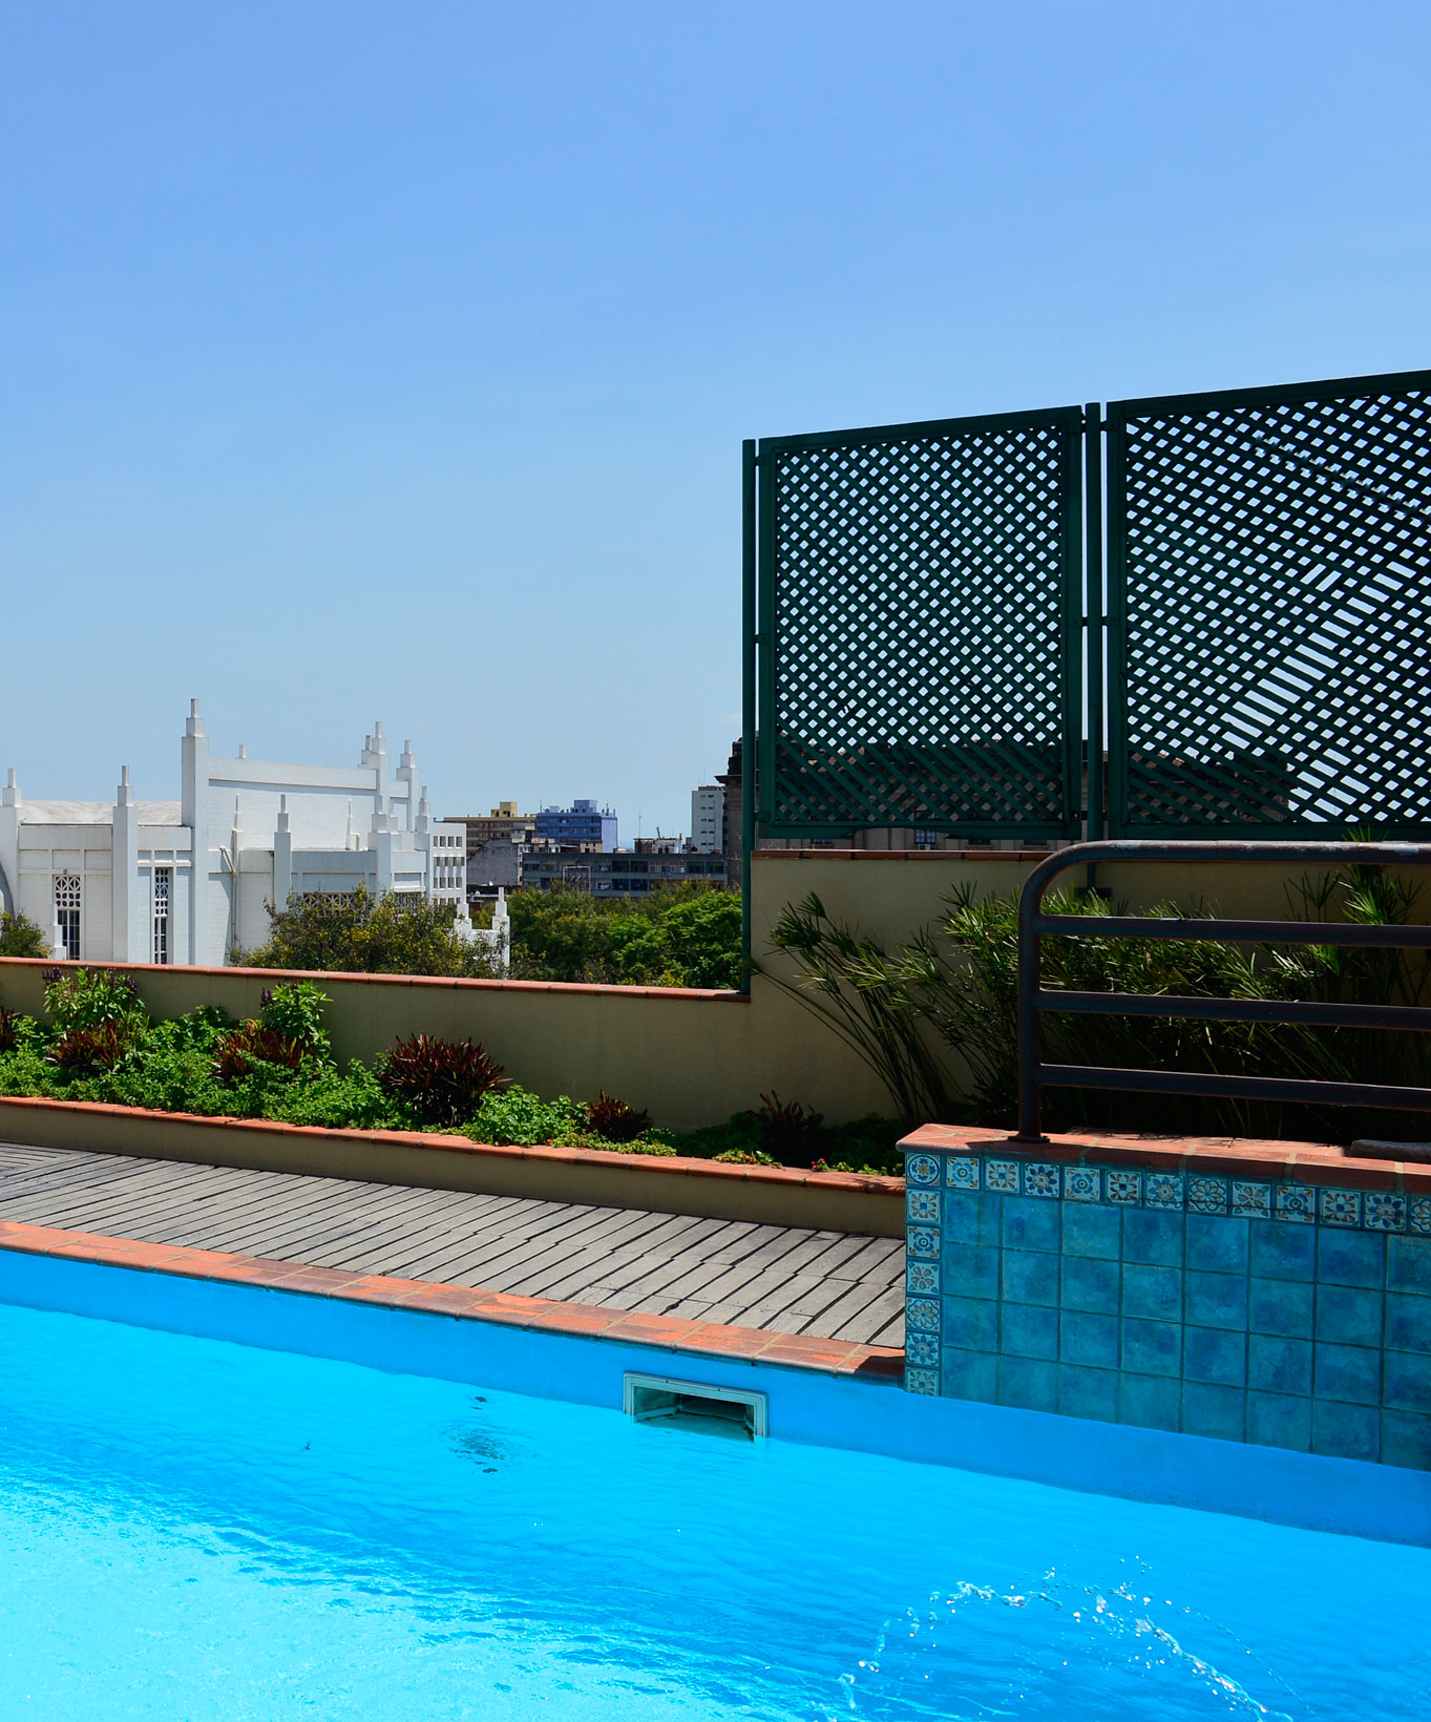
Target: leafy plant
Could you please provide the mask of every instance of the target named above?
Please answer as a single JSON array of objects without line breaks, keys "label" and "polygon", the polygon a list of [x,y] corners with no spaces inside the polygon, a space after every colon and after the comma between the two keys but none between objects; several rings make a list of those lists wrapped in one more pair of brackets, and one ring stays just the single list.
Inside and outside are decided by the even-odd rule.
[{"label": "leafy plant", "polygon": [[254,951],[234,951],[233,961],[249,967],[365,973],[401,973],[480,978],[496,973],[489,946],[468,944],[455,930],[455,907],[430,904],[414,895],[391,893],[374,895],[361,885],[351,893],[311,895],[294,900],[281,912],[268,907],[271,922],[269,942]]},{"label": "leafy plant", "polygon": [[602,1089],[597,1101],[587,1103],[584,1110],[587,1127],[594,1134],[612,1143],[624,1143],[632,1141],[649,1129],[652,1121],[649,1112],[636,1109]]},{"label": "leafy plant", "polygon": [[0,957],[29,958],[44,958],[50,954],[49,943],[42,929],[21,912],[0,911]]},{"label": "leafy plant", "polygon": [[488,1092],[483,1098],[473,1119],[461,1128],[461,1133],[478,1142],[499,1145],[575,1145],[584,1140],[586,1132],[585,1108],[565,1095],[549,1102],[514,1083],[500,1092]]},{"label": "leafy plant", "polygon": [[777,967],[761,966],[760,973],[823,1020],[878,1076],[907,1125],[949,1117],[954,1107],[949,1075],[932,1047],[925,1018],[896,958],[892,960],[879,943],[828,915],[820,898],[813,892],[798,904],[788,905],[770,932],[771,945],[796,961],[795,979],[790,979]]},{"label": "leafy plant", "polygon": [[377,1072],[382,1090],[405,1106],[422,1125],[456,1125],[473,1117],[485,1095],[504,1085],[503,1068],[486,1053],[484,1047],[469,1040],[451,1041],[419,1033],[407,1039],[398,1038]]},{"label": "leafy plant", "polygon": [[141,1032],[147,1024],[147,1015],[135,984],[130,977],[114,970],[82,967],[62,968],[57,966],[43,971],[46,1010],[52,1024],[61,1034],[121,1024],[131,1036]]},{"label": "leafy plant", "polygon": [[569,982],[732,989],[741,985],[741,906],[738,892],[687,881],[659,889],[645,899],[608,899],[567,888],[517,890],[508,900],[512,926],[512,972],[522,978]]},{"label": "leafy plant", "polygon": [[799,1102],[784,1102],[773,1092],[760,1095],[761,1106],[754,1112],[760,1148],[782,1164],[809,1167],[819,1158],[823,1137],[823,1114],[810,1112]]},{"label": "leafy plant", "polygon": [[324,1012],[331,1000],[318,986],[308,982],[286,982],[262,991],[259,1021],[264,1029],[284,1039],[296,1042],[305,1052],[321,1056],[327,1054],[330,1042],[323,1026]]},{"label": "leafy plant", "polygon": [[19,1043],[19,1013],[0,1006],[0,1054],[12,1052]]},{"label": "leafy plant", "polygon": [[102,1022],[96,1026],[73,1028],[56,1039],[48,1054],[49,1061],[68,1074],[81,1075],[113,1069],[131,1049],[134,1039],[120,1022]]},{"label": "leafy plant", "polygon": [[299,1070],[306,1049],[298,1039],[288,1037],[256,1020],[246,1020],[222,1038],[215,1047],[212,1069],[220,1081],[230,1083],[254,1073],[260,1065],[269,1065],[292,1071]]}]

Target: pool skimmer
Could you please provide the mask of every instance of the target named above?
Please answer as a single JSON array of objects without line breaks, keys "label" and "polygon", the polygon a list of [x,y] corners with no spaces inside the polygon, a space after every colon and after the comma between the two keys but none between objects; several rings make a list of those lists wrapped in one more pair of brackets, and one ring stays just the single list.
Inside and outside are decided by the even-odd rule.
[{"label": "pool skimmer", "polygon": [[737,1439],[765,1438],[768,1430],[767,1394],[628,1372],[623,1377],[623,1412],[638,1421]]}]

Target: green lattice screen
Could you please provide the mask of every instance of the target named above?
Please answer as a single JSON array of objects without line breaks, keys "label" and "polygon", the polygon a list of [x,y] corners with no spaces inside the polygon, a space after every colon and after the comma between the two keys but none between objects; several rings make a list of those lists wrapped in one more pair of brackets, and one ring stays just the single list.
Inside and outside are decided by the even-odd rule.
[{"label": "green lattice screen", "polygon": [[957,420],[759,442],[759,812],[762,832],[826,837],[864,827],[918,827],[985,837],[1049,838],[1077,835],[1081,739],[1081,410],[1068,408],[1016,416]]},{"label": "green lattice screen", "polygon": [[1428,728],[1431,715],[1431,374],[1421,373],[1211,395],[1113,403],[1108,410],[1110,826],[1119,836],[1284,835],[1368,825],[1387,836],[1431,836]]}]

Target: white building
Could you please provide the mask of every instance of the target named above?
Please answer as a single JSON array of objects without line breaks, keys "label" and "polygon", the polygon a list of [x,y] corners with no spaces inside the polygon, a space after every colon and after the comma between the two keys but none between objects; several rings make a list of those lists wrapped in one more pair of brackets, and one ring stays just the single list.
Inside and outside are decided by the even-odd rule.
[{"label": "white building", "polygon": [[724,791],[719,785],[701,785],[691,793],[691,841],[695,852],[705,854],[722,852],[724,846]]},{"label": "white building", "polygon": [[367,739],[357,766],[350,769],[275,763],[213,756],[194,700],[181,748],[181,800],[137,801],[125,767],[114,802],[25,801],[12,768],[0,800],[0,902],[54,933],[55,955],[79,960],[220,965],[234,948],[251,948],[266,942],[271,927],[266,905],[281,909],[297,894],[350,892],[362,883],[371,893],[409,893],[457,907],[459,930],[505,949],[505,927],[474,935],[466,909],[464,828],[434,823],[409,742],[392,769],[380,723]]}]

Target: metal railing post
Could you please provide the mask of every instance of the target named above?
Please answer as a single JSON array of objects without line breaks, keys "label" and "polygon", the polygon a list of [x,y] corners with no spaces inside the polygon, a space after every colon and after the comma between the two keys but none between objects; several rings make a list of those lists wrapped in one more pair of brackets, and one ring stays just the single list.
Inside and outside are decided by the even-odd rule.
[{"label": "metal railing post", "polygon": [[742,445],[742,665],[741,830],[741,934],[742,946],[741,985],[748,991],[751,977],[751,899],[755,817],[757,628],[756,483],[757,462],[755,441],[747,438]]}]

